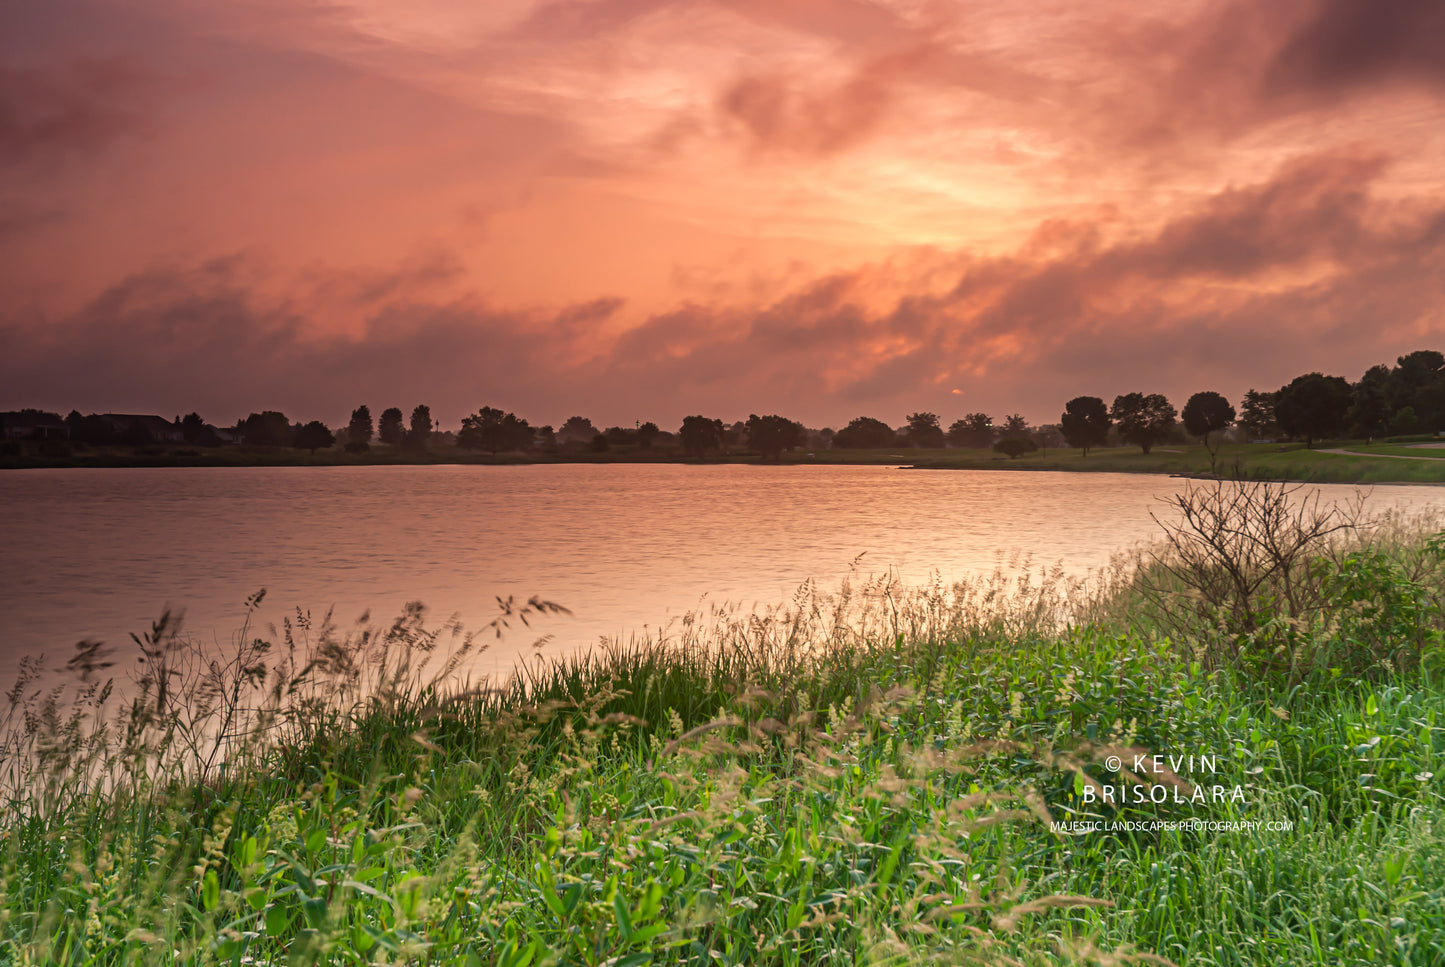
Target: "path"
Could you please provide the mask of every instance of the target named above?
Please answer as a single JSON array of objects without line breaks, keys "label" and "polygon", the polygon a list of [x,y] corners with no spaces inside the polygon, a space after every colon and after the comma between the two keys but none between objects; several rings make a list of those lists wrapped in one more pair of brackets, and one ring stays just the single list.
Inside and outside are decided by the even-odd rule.
[{"label": "path", "polygon": [[1378,458],[1416,460],[1421,460],[1441,462],[1441,458],[1435,457],[1389,454],[1363,452],[1337,448],[1319,449],[1315,452]]}]

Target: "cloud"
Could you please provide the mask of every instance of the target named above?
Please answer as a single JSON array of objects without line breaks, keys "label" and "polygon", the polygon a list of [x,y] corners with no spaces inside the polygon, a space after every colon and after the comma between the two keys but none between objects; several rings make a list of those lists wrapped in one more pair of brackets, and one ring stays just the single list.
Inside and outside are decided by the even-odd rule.
[{"label": "cloud", "polygon": [[[550,310],[506,311],[470,295],[447,298],[432,283],[448,264],[443,257],[369,280],[353,272],[308,277],[307,288],[288,291],[240,256],[129,277],[76,314],[40,327],[12,321],[0,335],[13,349],[0,364],[7,405],[189,412],[229,421],[252,410],[277,407],[295,418],[341,421],[352,406],[427,403],[450,424],[483,404],[503,406],[542,424],[580,411],[601,424],[650,418],[665,426],[694,411],[732,419],[750,412],[780,412],[816,425],[839,425],[862,411],[894,423],[916,408],[952,414],[958,387],[966,385],[970,409],[1023,412],[1042,421],[1071,396],[1163,391],[1177,401],[1208,387],[1236,398],[1248,385],[1273,389],[1304,370],[1321,369],[1356,378],[1370,363],[1429,345],[1445,324],[1445,203],[1430,199],[1405,210],[1371,191],[1389,168],[1377,155],[1345,153],[1295,160],[1261,182],[1220,192],[1151,234],[1103,245],[1096,232],[1048,229],[1056,244],[993,257],[940,252],[925,274],[952,281],[877,305],[879,281],[899,270],[886,262],[820,277],[771,302],[750,307],[685,304],[625,326],[623,300],[607,296]],[[338,299],[365,316],[364,327],[352,335],[316,334],[305,321],[321,302]]]},{"label": "cloud", "polygon": [[1366,0],[1317,0],[1310,14],[1282,46],[1268,66],[1265,79],[1271,92],[1313,91],[1330,93],[1392,81],[1420,81],[1433,86],[1445,85],[1445,6],[1435,0],[1391,0],[1388,4]]},{"label": "cloud", "polygon": [[756,147],[796,151],[806,154],[828,154],[848,148],[873,134],[898,96],[897,89],[917,51],[891,54],[866,62],[839,84],[828,86],[786,72],[756,73],[737,78],[721,95],[719,106],[724,115],[741,124]]},{"label": "cloud", "polygon": [[138,133],[144,126],[135,102],[150,82],[148,74],[124,59],[80,59],[58,69],[28,69],[0,66],[0,162],[48,164],[93,155],[121,136]]},{"label": "cloud", "polygon": [[964,389],[971,409],[1056,416],[1056,397],[1277,384],[1308,366],[1345,373],[1427,343],[1442,329],[1442,154],[1438,4],[1370,5],[1332,0],[1211,0],[1144,11],[1125,1],[884,5],[856,0],[716,0],[695,4],[609,0],[488,8],[439,0],[415,8],[340,0],[278,20],[275,0],[212,6],[138,0],[132,5],[28,6],[0,45],[0,164],[14,175],[0,191],[0,405],[191,411],[225,421],[266,406],[336,422],[358,403],[427,402],[446,420],[488,403],[549,423],[579,411],[603,422],[773,412],[836,426],[864,408],[892,423],[917,408],[946,413]]}]

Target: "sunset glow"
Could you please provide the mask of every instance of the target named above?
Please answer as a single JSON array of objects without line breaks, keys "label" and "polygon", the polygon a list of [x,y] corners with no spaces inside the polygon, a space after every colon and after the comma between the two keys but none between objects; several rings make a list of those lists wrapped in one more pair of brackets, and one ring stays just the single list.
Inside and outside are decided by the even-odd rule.
[{"label": "sunset glow", "polygon": [[1356,380],[1368,366],[1441,341],[1445,317],[1445,7],[1434,0],[1139,3],[938,3],[925,0],[490,0],[187,3],[180,0],[66,0],[8,7],[0,35],[0,406],[200,414],[224,424],[263,407],[337,424],[355,405],[427,402],[445,427],[484,404],[513,410],[542,425],[582,412],[600,426],[649,419],[672,429],[689,412],[736,419],[767,411],[834,428],[862,413],[897,423],[911,410],[937,410],[946,425],[969,409],[1053,422],[1069,397],[1162,391],[1179,405],[1195,390],[1271,389],[1312,368]]}]

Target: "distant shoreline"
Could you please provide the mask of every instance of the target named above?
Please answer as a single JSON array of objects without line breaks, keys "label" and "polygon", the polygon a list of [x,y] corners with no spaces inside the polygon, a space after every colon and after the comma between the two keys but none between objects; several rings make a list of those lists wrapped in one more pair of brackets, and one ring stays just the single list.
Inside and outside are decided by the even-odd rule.
[{"label": "distant shoreline", "polygon": [[[1086,457],[1078,450],[1047,449],[1012,459],[988,450],[951,449],[797,450],[784,454],[779,461],[762,460],[755,452],[738,450],[697,461],[670,448],[650,451],[624,447],[608,453],[570,451],[531,454],[513,453],[425,452],[374,449],[365,453],[228,447],[207,448],[157,445],[139,450],[117,447],[68,448],[66,453],[34,443],[0,456],[0,469],[75,469],[406,466],[482,466],[588,464],[764,465],[799,466],[811,465],[902,466],[912,469],[1146,473],[1207,479],[1213,476],[1321,483],[1376,483],[1445,484],[1445,449],[1438,458],[1399,460],[1403,446],[1357,441],[1332,441],[1310,449],[1301,444],[1227,444],[1219,448],[1212,469],[1207,451],[1200,445],[1171,444],[1144,455],[1136,446],[1092,449]],[[1415,456],[1430,454],[1427,448],[1410,448]]]}]

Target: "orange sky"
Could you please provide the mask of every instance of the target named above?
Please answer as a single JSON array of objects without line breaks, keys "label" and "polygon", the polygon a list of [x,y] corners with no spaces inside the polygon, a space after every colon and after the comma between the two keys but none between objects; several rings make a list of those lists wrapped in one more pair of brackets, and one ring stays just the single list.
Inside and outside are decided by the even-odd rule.
[{"label": "orange sky", "polygon": [[1072,396],[1164,391],[1179,406],[1196,390],[1271,389],[1312,368],[1350,377],[1416,348],[1445,348],[1445,8],[1438,0],[1292,0],[1167,3],[969,0],[559,0],[227,0],[55,0],[4,7],[0,36],[0,406],[185,413],[225,424],[262,407],[343,424],[352,407],[429,404],[446,427],[484,404],[513,410],[540,425],[581,413],[599,425],[778,412],[818,427],[931,409],[947,423],[974,409],[1050,422]]}]

